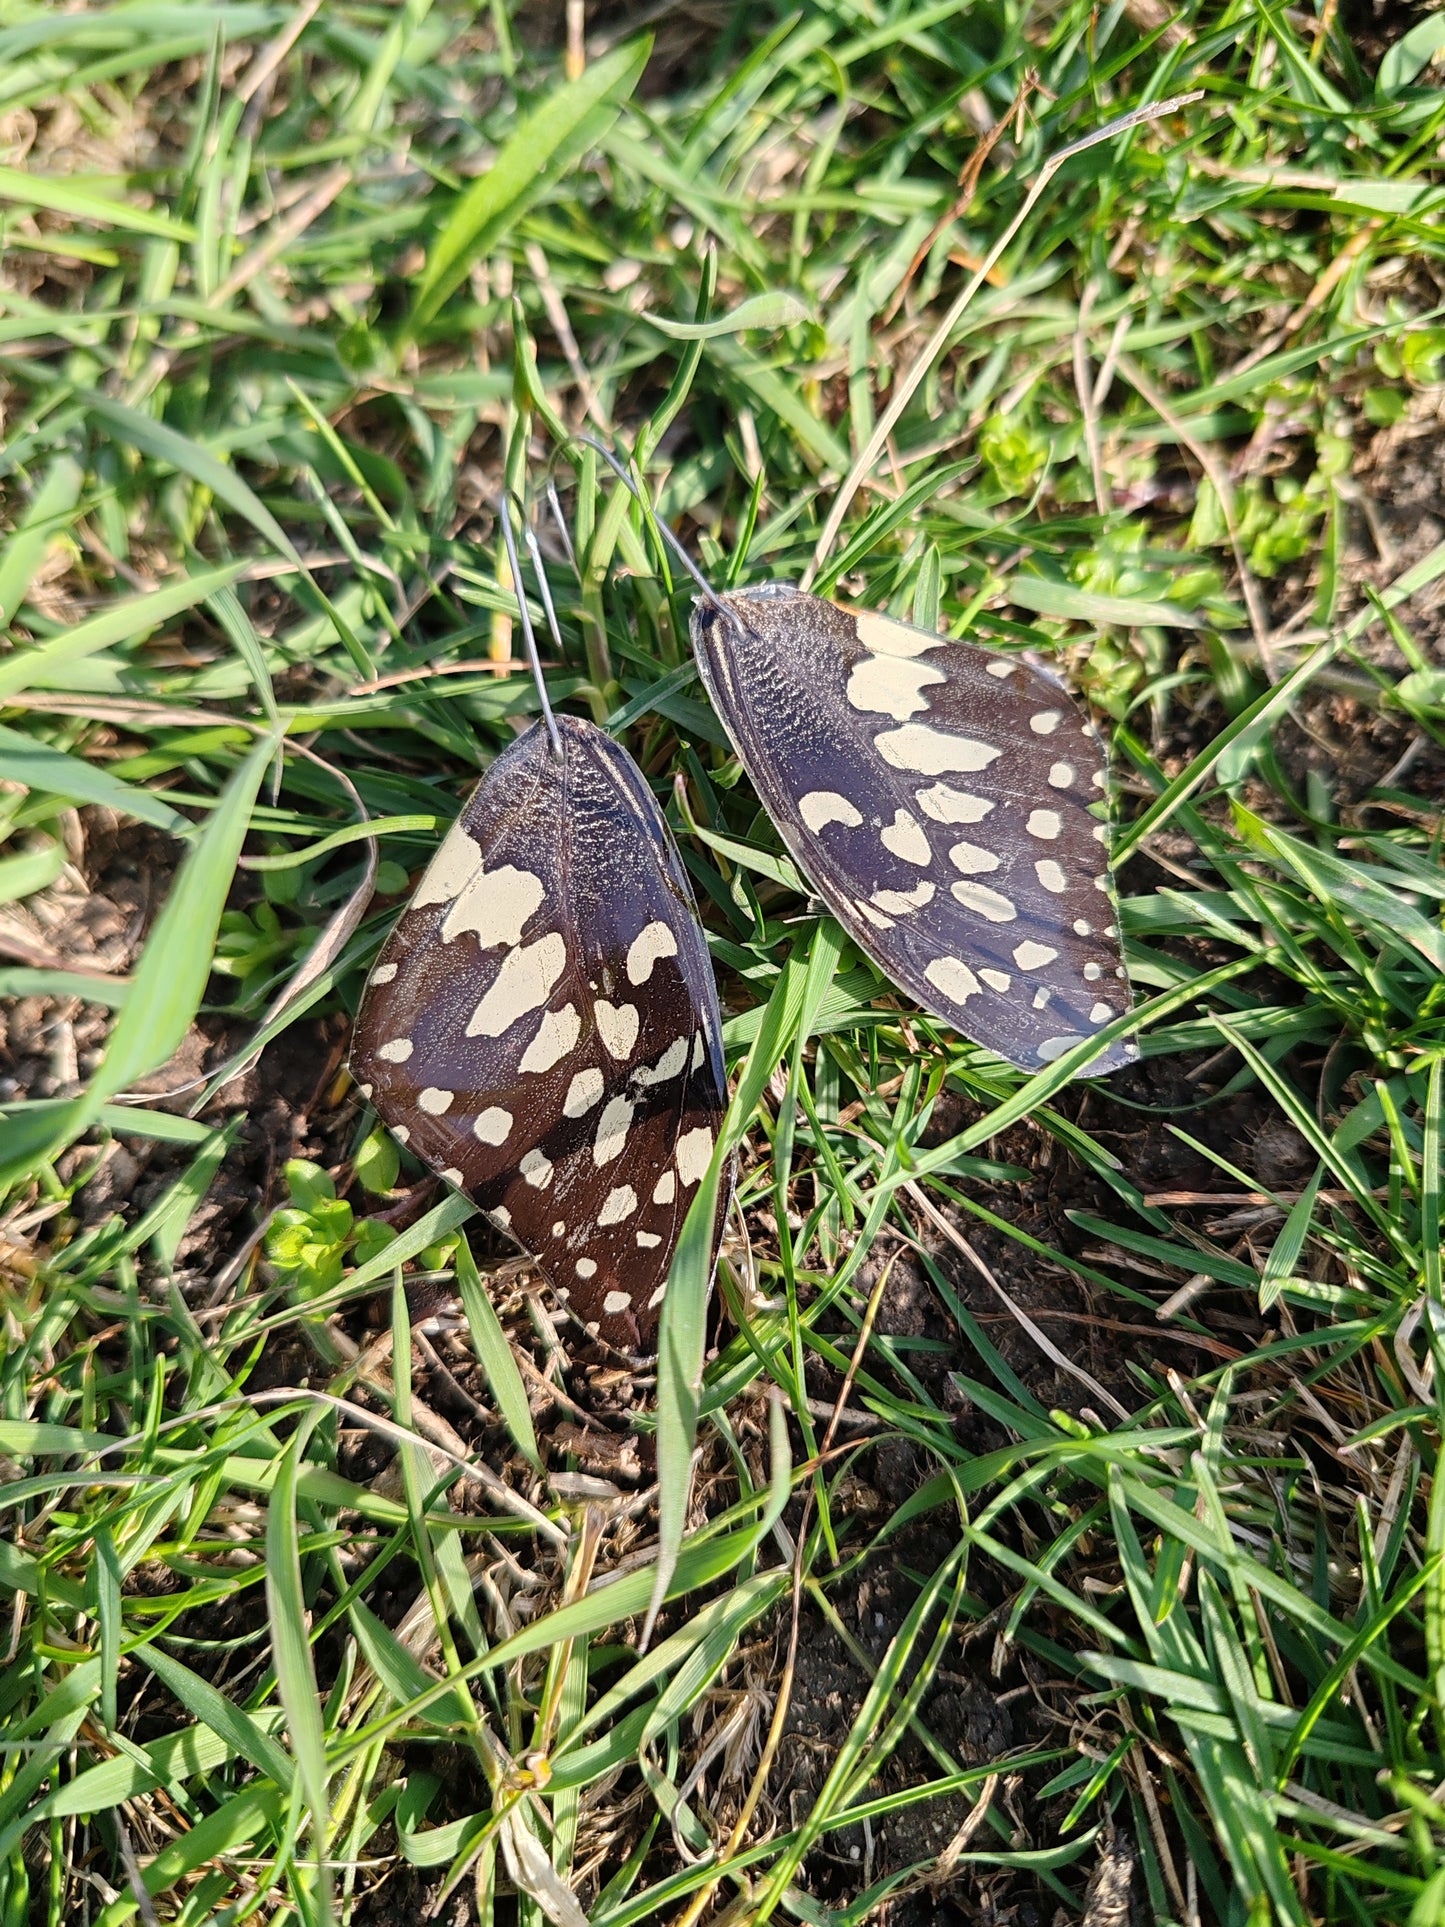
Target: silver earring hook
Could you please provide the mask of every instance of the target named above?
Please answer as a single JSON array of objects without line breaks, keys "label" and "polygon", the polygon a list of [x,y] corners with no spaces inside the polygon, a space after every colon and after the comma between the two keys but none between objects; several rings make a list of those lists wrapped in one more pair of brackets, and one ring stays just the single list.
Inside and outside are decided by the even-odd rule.
[{"label": "silver earring hook", "polygon": [[[546,687],[539,653],[528,607],[511,520],[510,504],[505,493],[498,501],[498,511],[521,621],[526,649],[540,701],[543,716],[553,754],[559,757],[563,756],[563,746]],[[558,634],[549,591],[539,569],[539,580],[544,581],[543,598],[553,636]]]},{"label": "silver earring hook", "polygon": [[738,625],[738,619],[734,611],[705,578],[677,536],[656,513],[651,503],[637,485],[626,467],[612,450],[588,434],[577,432],[569,438],[588,447],[601,456],[643,509],[655,532],[692,579],[706,601],[734,626]]}]

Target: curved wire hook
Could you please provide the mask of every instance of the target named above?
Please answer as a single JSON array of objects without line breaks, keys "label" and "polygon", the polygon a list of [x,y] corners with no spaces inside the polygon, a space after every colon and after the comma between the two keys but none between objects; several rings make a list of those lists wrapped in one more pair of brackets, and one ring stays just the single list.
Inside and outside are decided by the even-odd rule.
[{"label": "curved wire hook", "polygon": [[[552,752],[557,758],[563,755],[562,741],[545,683],[540,657],[532,624],[512,524],[508,493],[499,498],[497,507],[517,601],[526,649],[538,694]],[[538,576],[550,630],[560,650],[560,638],[549,587],[539,565]],[[540,565],[535,538],[528,527],[530,550]]]},{"label": "curved wire hook", "polygon": [[705,578],[677,536],[657,514],[652,504],[617,455],[604,444],[585,432],[576,431],[568,437],[569,442],[581,443],[599,454],[643,509],[654,531],[696,584],[704,599],[731,624],[737,625],[739,620],[734,611]]}]

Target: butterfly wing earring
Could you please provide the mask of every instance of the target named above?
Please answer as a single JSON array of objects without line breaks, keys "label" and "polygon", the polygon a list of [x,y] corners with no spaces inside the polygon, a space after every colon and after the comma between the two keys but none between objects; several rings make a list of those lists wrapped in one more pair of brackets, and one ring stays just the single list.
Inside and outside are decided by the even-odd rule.
[{"label": "butterfly wing earring", "polygon": [[[393,1134],[426,1164],[468,1195],[531,1255],[587,1330],[631,1352],[651,1348],[672,1255],[692,1196],[709,1164],[726,1101],[720,1015],[711,962],[680,855],[646,780],[628,752],[593,724],[550,711],[506,503],[500,510],[527,649],[541,698],[543,718],[496,757],[440,847],[371,971],[355,1028],[351,1072]],[[554,641],[561,645],[534,535],[526,533]]]},{"label": "butterfly wing earring", "polygon": [[[711,700],[783,841],[845,929],[891,980],[961,1033],[1025,1070],[1038,1070],[1131,1009],[1106,856],[1107,826],[1092,813],[1108,788],[1102,744],[1060,681],[1018,657],[954,641],[881,616],[847,611],[780,582],[697,600],[691,626],[695,655]],[[1136,1060],[1132,1040],[1106,1046],[1087,1066],[1097,1076]]]}]

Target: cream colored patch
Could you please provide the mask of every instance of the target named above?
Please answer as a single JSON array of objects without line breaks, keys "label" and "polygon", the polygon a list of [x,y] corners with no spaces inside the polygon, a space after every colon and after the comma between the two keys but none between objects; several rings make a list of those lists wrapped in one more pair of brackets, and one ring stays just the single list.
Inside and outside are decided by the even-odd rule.
[{"label": "cream colored patch", "polygon": [[626,959],[626,969],[629,981],[636,987],[649,980],[655,963],[660,959],[677,955],[676,937],[668,924],[660,920],[654,920],[645,926],[629,947]]},{"label": "cream colored patch", "polygon": [[866,649],[875,654],[907,659],[917,657],[948,640],[874,613],[864,612],[856,617],[858,642]]},{"label": "cream colored patch", "polygon": [[702,1064],[706,1055],[706,1043],[704,1033],[700,1031],[694,1038],[693,1050],[689,1069],[696,1069]]},{"label": "cream colored patch", "polygon": [[684,1036],[675,1040],[661,1055],[654,1067],[641,1067],[633,1073],[631,1081],[641,1089],[671,1081],[683,1071],[688,1057],[689,1039]]},{"label": "cream colored patch", "polygon": [[920,867],[929,867],[933,860],[933,854],[926,835],[914,817],[906,810],[898,809],[892,824],[882,829],[880,839],[885,848],[902,860]]},{"label": "cream colored patch", "polygon": [[659,1178],[652,1194],[652,1203],[664,1205],[672,1202],[675,1196],[676,1188],[675,1174],[669,1169]]},{"label": "cream colored patch", "polygon": [[451,828],[425,872],[410,905],[413,910],[454,900],[482,867],[482,854],[477,842],[457,823]]},{"label": "cream colored patch", "polygon": [[620,1061],[630,1056],[639,1031],[640,1018],[637,1006],[626,1004],[616,1007],[603,999],[594,1004],[594,1015],[599,1035],[610,1056]]},{"label": "cream colored patch", "polygon": [[1040,1011],[1047,1007],[1051,1000],[1053,992],[1051,987],[1041,987],[1036,993],[1032,1001],[1032,1009]]},{"label": "cream colored patch", "polygon": [[1108,895],[1110,886],[1107,874],[1098,874],[1092,881],[1096,891]]},{"label": "cream colored patch", "polygon": [[1095,770],[1091,776],[1091,786],[1103,792],[1107,787],[1107,776],[1103,770]]},{"label": "cream colored patch", "polygon": [[406,1062],[413,1053],[414,1047],[413,1040],[409,1038],[397,1038],[388,1041],[379,1047],[377,1053],[378,1058],[385,1062],[398,1064]]},{"label": "cream colored patch", "polygon": [[955,789],[942,781],[927,789],[916,793],[915,800],[926,815],[935,821],[947,824],[971,824],[982,820],[995,806],[994,802]]},{"label": "cream colored patch", "polygon": [[538,1030],[520,1061],[519,1070],[530,1073],[543,1073],[549,1070],[575,1047],[581,1032],[581,1019],[574,1005],[568,1003],[560,1011],[544,1013]]},{"label": "cream colored patch", "polygon": [[594,1259],[583,1257],[576,1260],[574,1267],[575,1274],[582,1279],[589,1279],[596,1274],[597,1264]]},{"label": "cream colored patch", "polygon": [[1092,934],[1092,927],[1085,919],[1076,919],[1073,923],[1072,928],[1074,933],[1079,936],[1086,937]]},{"label": "cream colored patch", "polygon": [[701,1126],[683,1134],[678,1140],[675,1155],[678,1172],[683,1186],[689,1186],[700,1181],[707,1172],[713,1151],[713,1134],[709,1127]]},{"label": "cream colored patch", "polygon": [[999,867],[1000,858],[993,852],[967,841],[960,841],[952,846],[949,852],[950,860],[959,871],[967,875],[991,873]]},{"label": "cream colored patch", "polygon": [[551,1236],[555,1239],[559,1239],[565,1236],[566,1230],[566,1226],[565,1221],[559,1220],[554,1222],[551,1228]]},{"label": "cream colored patch", "polygon": [[631,1294],[620,1290],[612,1290],[604,1297],[603,1310],[606,1315],[617,1315],[629,1310],[633,1304]]},{"label": "cream colored patch", "polygon": [[536,1189],[545,1189],[550,1185],[553,1174],[553,1165],[540,1149],[533,1149],[520,1160],[519,1170],[526,1183]]},{"label": "cream colored patch", "polygon": [[1059,789],[1068,789],[1076,779],[1076,773],[1072,765],[1064,761],[1058,761],[1051,765],[1048,777],[1049,785]]},{"label": "cream colored patch", "polygon": [[941,670],[920,660],[909,660],[894,655],[874,654],[861,658],[851,671],[846,687],[847,700],[855,710],[889,715],[900,722],[931,706],[921,691],[923,687],[944,682],[946,678]]},{"label": "cream colored patch", "polygon": [[1055,961],[1059,954],[1056,949],[1028,940],[1017,946],[1013,953],[1014,960],[1020,970],[1029,971],[1043,967]]},{"label": "cream colored patch", "polygon": [[477,1006],[466,1027],[466,1036],[499,1037],[523,1016],[545,1004],[566,965],[566,944],[560,933],[551,932],[536,943],[511,949],[504,958],[495,981]]},{"label": "cream colored patch", "polygon": [[1107,843],[1109,833],[1107,824],[1101,822],[1096,824],[1092,831],[1093,840],[1099,843]]},{"label": "cream colored patch", "polygon": [[1008,974],[995,969],[981,968],[979,974],[982,981],[1000,994],[1006,993],[1010,989],[1011,979]]},{"label": "cream colored patch", "polygon": [[363,1098],[369,1100],[373,1092],[373,1085],[366,1083],[360,1083],[357,1088],[360,1094]]},{"label": "cream colored patch", "polygon": [[494,1223],[505,1230],[510,1230],[512,1222],[511,1215],[505,1206],[499,1205],[491,1208],[487,1214]]},{"label": "cream colored patch", "polygon": [[929,725],[911,722],[896,729],[879,733],[873,741],[881,758],[893,768],[934,776],[952,772],[977,772],[986,768],[1002,754],[1001,749],[969,737],[944,732]]},{"label": "cream colored patch", "polygon": [[1043,736],[1051,735],[1058,727],[1062,719],[1062,711],[1054,709],[1034,713],[1030,718],[1030,728],[1036,734]]},{"label": "cream colored patch", "polygon": [[1103,974],[1102,967],[1096,962],[1091,961],[1085,964],[1083,968],[1084,979],[1089,982],[1099,981]]},{"label": "cream colored patch", "polygon": [[480,1142],[498,1147],[507,1140],[513,1126],[513,1115],[500,1106],[492,1106],[481,1112],[474,1121],[472,1129],[474,1135]]},{"label": "cream colored patch", "polygon": [[461,1188],[465,1188],[465,1178],[461,1171],[454,1167],[446,1167],[441,1173],[443,1179],[454,1186]]},{"label": "cream colored patch", "polygon": [[601,1226],[622,1222],[637,1209],[638,1199],[635,1190],[628,1184],[611,1190],[598,1215],[597,1224]]},{"label": "cream colored patch", "polygon": [[408,1128],[402,1125],[392,1126],[392,1135],[403,1145],[409,1144],[410,1132]]},{"label": "cream colored patch", "polygon": [[576,1119],[585,1115],[601,1098],[604,1088],[604,1077],[599,1069],[589,1067],[573,1076],[565,1097],[563,1108],[565,1117]]},{"label": "cream colored patch", "polygon": [[417,1101],[419,1108],[428,1114],[437,1116],[445,1114],[451,1107],[455,1096],[455,1092],[435,1087],[428,1087],[418,1094]]},{"label": "cream colored patch", "polygon": [[987,673],[996,678],[1002,679],[1012,673],[1014,665],[1012,661],[1007,659],[994,659],[987,664]]},{"label": "cream colored patch", "polygon": [[850,801],[837,792],[819,790],[809,792],[799,799],[798,810],[809,831],[818,834],[831,823],[841,823],[849,828],[862,824],[862,815]]},{"label": "cream colored patch", "polygon": [[1109,1005],[1101,1001],[1093,1005],[1089,1014],[1089,1021],[1094,1024],[1101,1025],[1109,1021],[1115,1014]]},{"label": "cream colored patch", "polygon": [[1002,923],[1014,920],[1017,915],[1016,906],[1009,898],[984,886],[964,881],[956,881],[951,886],[951,894],[966,908],[994,923]]},{"label": "cream colored patch", "polygon": [[371,985],[384,985],[394,980],[398,973],[398,965],[394,963],[385,963],[376,965],[371,974],[370,981]]},{"label": "cream colored patch", "polygon": [[897,916],[903,916],[927,905],[936,893],[935,884],[925,879],[909,892],[882,890],[874,892],[871,900],[880,908]]},{"label": "cream colored patch", "polygon": [[1057,812],[1045,809],[1036,809],[1030,815],[1026,823],[1026,830],[1029,835],[1040,840],[1056,840],[1062,832],[1062,819]]},{"label": "cream colored patch", "polygon": [[981,987],[972,970],[960,960],[950,955],[943,955],[934,959],[926,966],[924,974],[928,981],[952,1002],[962,1004],[971,996],[980,992]]},{"label": "cream colored patch", "polygon": [[1054,859],[1043,859],[1034,864],[1035,873],[1041,886],[1052,894],[1063,894],[1067,888],[1067,879],[1061,866]]},{"label": "cream colored patch", "polygon": [[894,920],[877,910],[865,900],[859,899],[855,905],[867,922],[877,929],[886,930],[895,927]]},{"label": "cream colored patch", "polygon": [[1037,1046],[1036,1055],[1043,1063],[1052,1062],[1086,1039],[1082,1034],[1071,1033],[1048,1038]]},{"label": "cream colored patch", "polygon": [[541,904],[545,893],[540,879],[532,873],[509,865],[491,873],[478,870],[446,915],[439,932],[444,943],[449,943],[464,931],[473,931],[484,950],[501,944],[514,945],[520,941],[524,925]]},{"label": "cream colored patch", "polygon": [[644,1249],[654,1249],[662,1243],[661,1235],[640,1230],[635,1235],[635,1241],[638,1247]]},{"label": "cream colored patch", "polygon": [[600,1117],[593,1149],[594,1163],[599,1167],[616,1159],[624,1148],[634,1113],[634,1107],[625,1097],[614,1097],[605,1106]]}]

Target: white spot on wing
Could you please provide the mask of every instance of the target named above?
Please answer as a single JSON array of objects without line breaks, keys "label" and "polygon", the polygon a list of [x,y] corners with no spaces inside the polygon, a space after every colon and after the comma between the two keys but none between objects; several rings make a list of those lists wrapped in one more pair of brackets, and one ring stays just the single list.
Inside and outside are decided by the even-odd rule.
[{"label": "white spot on wing", "polygon": [[936,894],[935,885],[925,878],[911,892],[883,890],[874,892],[871,900],[880,908],[900,917],[927,905]]},{"label": "white spot on wing", "polygon": [[942,781],[916,793],[915,800],[926,815],[938,822],[949,824],[968,824],[978,822],[995,807],[994,802],[957,790]]},{"label": "white spot on wing", "polygon": [[632,1074],[632,1082],[641,1089],[671,1081],[683,1071],[688,1056],[689,1040],[686,1035],[677,1039],[665,1049],[654,1067],[641,1067]]},{"label": "white spot on wing", "polygon": [[580,1035],[581,1019],[574,1005],[568,1002],[560,1011],[544,1013],[538,1030],[521,1059],[519,1068],[522,1072],[541,1073],[548,1071],[574,1048]]},{"label": "white spot on wing", "polygon": [[1067,887],[1067,881],[1064,871],[1057,861],[1049,858],[1035,862],[1034,869],[1039,882],[1044,889],[1054,894],[1063,894]]},{"label": "white spot on wing", "polygon": [[972,995],[979,993],[981,987],[972,970],[960,960],[950,955],[942,955],[932,960],[925,968],[924,975],[945,997],[956,1003],[963,1003]]},{"label": "white spot on wing", "polygon": [[699,1182],[706,1173],[713,1152],[713,1136],[710,1127],[700,1126],[679,1137],[676,1148],[676,1164],[682,1184],[686,1186]]},{"label": "white spot on wing", "polygon": [[926,835],[914,817],[907,810],[899,809],[895,813],[894,822],[880,831],[880,840],[886,849],[899,858],[920,867],[928,867],[933,861],[932,851]]},{"label": "white spot on wing", "polygon": [[405,1062],[411,1057],[414,1047],[413,1041],[409,1038],[395,1038],[379,1046],[377,1053],[378,1058],[384,1062],[400,1064]]},{"label": "white spot on wing", "polygon": [[659,1178],[652,1194],[652,1203],[666,1205],[674,1200],[676,1188],[675,1174],[669,1169]]},{"label": "white spot on wing", "polygon": [[986,665],[987,671],[993,677],[1001,679],[1008,676],[1012,671],[1014,665],[1011,660],[1000,658],[991,661]]},{"label": "white spot on wing", "polygon": [[594,1015],[601,1040],[611,1056],[619,1060],[625,1060],[630,1056],[638,1034],[640,1020],[638,1007],[628,1004],[615,1006],[604,1000],[599,1000],[594,1007]]},{"label": "white spot on wing", "polygon": [[1013,921],[1017,915],[1016,906],[1009,898],[982,885],[959,880],[951,885],[951,894],[965,907],[995,923]]},{"label": "white spot on wing", "polygon": [[405,1145],[409,1143],[410,1135],[409,1129],[403,1125],[392,1126],[392,1134],[401,1144]]},{"label": "white spot on wing", "polygon": [[1101,1001],[1093,1005],[1089,1014],[1089,1021],[1094,1024],[1101,1025],[1109,1021],[1115,1014],[1109,1005]]},{"label": "white spot on wing", "polygon": [[668,924],[660,920],[654,920],[645,926],[629,947],[626,960],[626,969],[629,980],[635,987],[649,981],[655,962],[660,959],[677,955],[677,943],[674,933]]},{"label": "white spot on wing", "polygon": [[372,1085],[365,1083],[360,1083],[357,1088],[360,1094],[363,1098],[369,1100],[372,1095],[373,1089]]},{"label": "white spot on wing", "polygon": [[519,1166],[520,1172],[527,1184],[537,1189],[546,1189],[553,1178],[553,1165],[540,1149],[532,1149],[522,1159]]},{"label": "white spot on wing", "polygon": [[1103,974],[1102,967],[1096,962],[1086,962],[1083,968],[1083,975],[1086,981],[1093,982],[1099,980]]},{"label": "white spot on wing", "polygon": [[487,1214],[495,1224],[504,1229],[510,1229],[512,1221],[510,1213],[505,1206],[498,1205],[491,1208]]},{"label": "white spot on wing", "polygon": [[632,1304],[631,1294],[620,1290],[613,1290],[605,1296],[603,1306],[604,1314],[617,1315],[630,1309]]},{"label": "white spot on wing", "polygon": [[877,929],[886,930],[895,927],[893,919],[884,915],[865,900],[859,899],[856,906],[867,922]]},{"label": "white spot on wing", "polygon": [[514,948],[505,955],[496,979],[478,1005],[466,1027],[466,1036],[500,1037],[515,1021],[545,1003],[566,965],[566,945],[561,933],[553,932],[533,944]]},{"label": "white spot on wing", "polygon": [[465,1179],[463,1173],[455,1167],[447,1167],[440,1173],[444,1180],[459,1188],[465,1188]]},{"label": "white spot on wing", "polygon": [[967,875],[988,873],[998,869],[1000,860],[996,854],[968,841],[960,841],[951,847],[949,852],[950,860],[958,870]]},{"label": "white spot on wing", "polygon": [[600,1117],[593,1149],[594,1163],[599,1167],[616,1159],[624,1148],[635,1108],[625,1097],[613,1097],[605,1106]]},{"label": "white spot on wing", "polygon": [[1034,713],[1029,720],[1031,729],[1036,735],[1047,736],[1054,732],[1062,719],[1062,712],[1057,708]]},{"label": "white spot on wing", "polygon": [[[638,1247],[645,1249],[655,1248],[661,1244],[662,1240],[660,1235],[640,1230],[635,1235],[635,1241]],[[652,1302],[656,1302],[655,1298]]]},{"label": "white spot on wing", "polygon": [[1082,1034],[1066,1034],[1046,1039],[1038,1045],[1036,1054],[1043,1063],[1052,1062],[1081,1042],[1085,1041]]},{"label": "white spot on wing", "polygon": [[637,1194],[629,1184],[611,1190],[598,1215],[597,1223],[600,1227],[622,1222],[636,1210],[638,1203]]},{"label": "white spot on wing", "polygon": [[856,827],[862,823],[862,815],[850,801],[836,792],[824,790],[810,791],[799,799],[798,809],[803,821],[810,831],[817,835],[829,824],[839,822],[848,827]]},{"label": "white spot on wing", "polygon": [[455,1092],[435,1087],[424,1088],[418,1095],[417,1100],[419,1108],[430,1115],[441,1115],[448,1111],[454,1100]]},{"label": "white spot on wing", "polygon": [[876,655],[887,655],[905,659],[917,657],[944,642],[946,638],[936,636],[871,612],[862,612],[856,618],[858,640],[863,647]]},{"label": "white spot on wing", "polygon": [[976,772],[986,768],[1002,754],[1001,749],[969,737],[944,732],[929,725],[909,722],[896,729],[879,733],[874,739],[874,745],[882,759],[892,767],[935,776],[951,772]]},{"label": "white spot on wing", "polygon": [[511,1131],[513,1122],[512,1114],[502,1107],[492,1106],[481,1112],[474,1121],[472,1129],[475,1137],[482,1143],[498,1146],[505,1142]]},{"label": "white spot on wing", "polygon": [[1017,946],[1013,953],[1014,960],[1020,970],[1029,971],[1043,967],[1055,961],[1060,953],[1055,949],[1028,939]]},{"label": "white spot on wing", "polygon": [[1026,821],[1026,830],[1029,835],[1040,840],[1056,840],[1060,834],[1062,829],[1062,819],[1057,812],[1046,809],[1035,809]]},{"label": "white spot on wing", "polygon": [[441,844],[421,880],[410,906],[413,910],[453,900],[482,867],[482,855],[479,846],[459,824],[454,824]]},{"label": "white spot on wing", "polygon": [[895,655],[873,654],[860,659],[851,671],[846,687],[847,700],[855,710],[887,714],[901,723],[915,713],[929,709],[928,699],[920,693],[923,686],[945,682],[943,671],[920,660],[909,660]]},{"label": "white spot on wing", "polygon": [[1058,761],[1051,766],[1048,776],[1050,786],[1060,789],[1067,789],[1074,783],[1076,775],[1073,766],[1064,761]]},{"label": "white spot on wing", "polygon": [[443,943],[450,943],[463,931],[474,931],[483,950],[502,944],[515,945],[520,941],[523,927],[543,902],[544,887],[536,874],[508,865],[494,872],[484,872],[480,866],[449,910],[439,930]]},{"label": "white spot on wing", "polygon": [[1007,992],[1012,981],[1008,974],[995,969],[981,968],[979,974],[982,981],[1001,994]]},{"label": "white spot on wing", "polygon": [[394,963],[383,963],[376,966],[371,973],[370,980],[371,985],[383,985],[395,979],[398,973],[398,965]]},{"label": "white spot on wing", "polygon": [[1081,936],[1088,936],[1092,934],[1092,927],[1085,919],[1076,919],[1073,923],[1072,927],[1075,934]]},{"label": "white spot on wing", "polygon": [[587,1257],[583,1257],[576,1260],[574,1270],[577,1276],[583,1279],[588,1279],[595,1275],[597,1268],[596,1261]]},{"label": "white spot on wing", "polygon": [[589,1067],[575,1074],[570,1083],[563,1105],[564,1116],[574,1119],[584,1116],[601,1098],[604,1087],[604,1077],[599,1069]]}]

